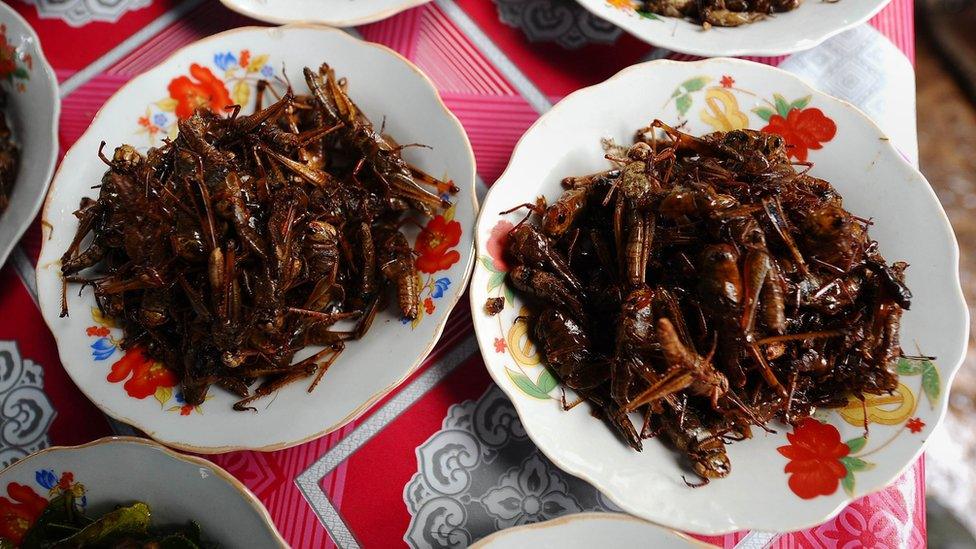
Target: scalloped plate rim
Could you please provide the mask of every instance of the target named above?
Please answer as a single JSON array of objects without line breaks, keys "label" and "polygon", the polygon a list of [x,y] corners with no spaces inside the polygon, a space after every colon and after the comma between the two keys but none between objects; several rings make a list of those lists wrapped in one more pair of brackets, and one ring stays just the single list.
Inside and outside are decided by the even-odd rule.
[{"label": "scalloped plate rim", "polygon": [[200,457],[181,454],[170,448],[149,439],[131,436],[114,435],[99,438],[86,443],[75,445],[60,445],[50,446],[22,458],[0,470],[0,480],[8,473],[28,464],[35,458],[45,455],[53,456],[60,453],[73,452],[83,453],[88,449],[104,445],[109,446],[117,444],[130,444],[144,446],[163,453],[169,459],[201,467],[206,467],[215,473],[225,482],[237,491],[240,495],[262,519],[263,523],[283,548],[289,547],[275,525],[269,512],[260,500],[246,485],[220,466],[210,461]]},{"label": "scalloped plate rim", "polygon": [[[20,228],[12,232],[16,237],[4,242],[0,242],[0,267],[5,264],[9,256],[33,222],[46,200],[47,193],[58,163],[59,146],[59,125],[61,109],[60,89],[57,77],[44,52],[42,43],[36,31],[22,16],[6,3],[0,3],[0,13],[23,26],[36,45],[34,65],[38,70],[38,74],[43,74],[47,89],[50,93],[49,102],[52,109],[52,122],[49,133],[51,147],[48,153],[47,164],[43,170],[44,176],[43,181],[38,187],[36,196],[28,209],[22,209],[16,212],[19,220],[12,223]],[[0,214],[0,224],[5,224],[11,220],[9,210]],[[22,166],[18,171],[18,175],[14,185],[26,184],[21,180]]]},{"label": "scalloped plate rim", "polygon": [[[607,5],[606,0],[576,0],[582,7],[594,15],[619,27],[632,36],[650,45],[681,53],[709,58],[751,56],[782,56],[809,50],[843,32],[860,25],[871,19],[887,6],[893,0],[872,0],[875,4],[871,9],[855,19],[814,36],[798,38],[792,45],[775,48],[768,48],[761,45],[750,47],[713,48],[696,46],[693,39],[682,40],[673,38],[673,30],[677,25],[694,24],[671,17],[661,16],[661,23],[674,23],[658,32],[643,32],[632,25],[621,24],[622,19],[613,12],[607,11],[612,7]],[[738,27],[725,28],[715,27],[718,31],[741,32],[748,32],[752,25],[761,25],[767,21],[760,21]],[[734,43],[736,37],[732,36],[729,41]],[[603,2],[599,6],[592,2]],[[823,0],[806,0],[810,2]],[[802,4],[798,9],[804,8]]]},{"label": "scalloped plate rim", "polygon": [[[58,180],[63,166],[76,154],[83,154],[76,145],[84,139],[101,116],[106,106],[134,84],[162,66],[184,54],[187,50],[237,33],[254,32],[278,33],[293,29],[307,29],[333,33],[351,41],[386,52],[405,65],[425,82],[445,115],[458,129],[468,153],[472,172],[463,176],[470,177],[470,188],[461,190],[470,194],[475,219],[480,208],[476,190],[476,162],[469,139],[459,120],[445,104],[432,80],[411,61],[389,47],[352,36],[338,28],[312,23],[292,23],[276,27],[250,26],[238,27],[205,37],[179,48],[155,65],[131,79],[104,102],[94,116],[89,126],[65,154],[54,176],[42,209],[42,235],[48,234],[52,226],[48,221],[48,212],[55,188],[53,183]],[[104,413],[116,420],[139,429],[159,443],[174,449],[202,454],[218,454],[236,451],[251,451],[272,452],[297,446],[324,436],[341,428],[367,411],[371,406],[398,387],[422,366],[440,339],[452,311],[461,300],[464,290],[459,290],[448,305],[448,312],[433,331],[426,349],[400,378],[388,386],[372,394],[347,415],[335,423],[299,440],[285,440],[259,446],[240,444],[202,446],[165,438],[143,422],[131,419],[92,396],[85,386],[77,381],[71,369],[64,368],[82,393]],[[458,284],[459,288],[466,288],[472,274],[476,255],[473,237],[472,245],[460,259],[467,263]],[[60,357],[71,350],[61,349],[66,344],[45,317],[45,323],[55,339]],[[39,283],[43,270],[38,262],[35,276]],[[43,237],[39,262],[49,238]],[[45,297],[39,296],[40,308],[43,314]]]},{"label": "scalloped plate rim", "polygon": [[243,6],[241,0],[220,0],[223,5],[231,10],[254,19],[276,24],[320,24],[338,27],[352,27],[377,22],[391,17],[409,9],[423,5],[433,0],[403,0],[400,4],[389,7],[364,16],[339,19],[333,19],[322,17],[299,17],[299,18],[279,16],[263,11],[253,9]]},{"label": "scalloped plate rim", "polygon": [[[477,222],[474,237],[479,259],[484,248],[482,225],[492,215],[484,207],[490,203],[491,195],[511,178],[522,159],[519,152],[526,138],[549,120],[561,114],[560,108],[572,99],[587,95],[597,95],[606,84],[633,73],[647,71],[652,73],[659,67],[691,65],[702,67],[725,64],[744,66],[765,70],[794,81],[814,95],[833,103],[850,112],[886,142],[882,147],[889,149],[896,161],[924,184],[930,199],[939,205],[940,220],[949,237],[950,262],[954,268],[951,292],[960,308],[962,332],[968,334],[970,327],[970,317],[962,290],[959,269],[959,251],[958,242],[947,216],[931,186],[920,172],[905,159],[884,135],[879,126],[862,111],[852,104],[821,91],[802,78],[782,69],[742,59],[717,57],[695,61],[679,61],[664,59],[635,64],[620,71],[603,82],[578,90],[566,96],[530,126],[516,144],[510,162],[482,200],[483,207]],[[525,420],[524,397],[503,375],[487,364],[493,350],[491,340],[496,334],[486,334],[473,314],[476,337],[489,374],[512,402],[527,434],[545,456],[563,470],[588,482],[626,512],[667,528],[689,531],[686,524],[663,517],[650,517],[646,512],[621,503],[618,497],[605,488],[601,481],[574,467],[568,466],[557,451],[539,444],[536,429],[545,427]],[[853,501],[881,491],[913,465],[928,444],[928,436],[891,478],[884,483],[859,492],[856,496],[845,496],[828,512],[817,517],[794,521],[787,527],[777,527],[759,522],[743,522],[693,530],[697,534],[720,535],[742,530],[755,530],[785,533],[814,527],[835,517]],[[940,365],[952,365],[947,368],[940,368],[945,374],[945,390],[939,400],[938,420],[931,426],[934,431],[944,420],[948,409],[948,393],[954,378],[961,367],[969,341],[963,337],[956,347],[955,356],[951,363],[940,360]],[[473,312],[478,311],[484,296],[479,290],[471,290],[469,295]],[[476,258],[475,272],[484,270]]]}]

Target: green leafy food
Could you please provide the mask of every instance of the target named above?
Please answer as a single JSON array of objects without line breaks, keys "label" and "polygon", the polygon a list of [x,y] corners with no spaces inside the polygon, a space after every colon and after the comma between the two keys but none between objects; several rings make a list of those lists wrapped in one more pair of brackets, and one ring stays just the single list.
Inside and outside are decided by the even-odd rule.
[{"label": "green leafy food", "polygon": [[75,534],[62,541],[68,545],[80,547],[90,545],[101,544],[113,538],[128,535],[136,535],[141,536],[146,535],[151,524],[151,510],[146,504],[139,502],[127,507],[122,507],[104,515]]},{"label": "green leafy food", "polygon": [[140,547],[158,549],[202,549],[217,546],[204,543],[200,527],[196,522],[191,521],[184,525],[171,525],[155,527],[151,523],[152,511],[146,503],[138,502],[117,508],[96,518],[86,516],[73,493],[65,492],[51,500],[38,519],[25,535],[20,545],[0,538],[0,549],[80,549],[84,548],[131,549]]}]

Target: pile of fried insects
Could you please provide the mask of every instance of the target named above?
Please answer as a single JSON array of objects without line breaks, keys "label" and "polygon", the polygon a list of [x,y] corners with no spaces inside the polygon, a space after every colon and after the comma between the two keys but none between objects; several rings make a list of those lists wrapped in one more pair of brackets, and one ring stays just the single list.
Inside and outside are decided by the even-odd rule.
[{"label": "pile of fried insects", "polygon": [[19,161],[19,150],[13,139],[12,133],[5,114],[7,103],[7,92],[0,88],[0,215],[7,209],[11,192],[16,178]]},{"label": "pile of fried insects", "polygon": [[643,0],[641,11],[672,17],[687,18],[700,24],[707,29],[712,26],[733,27],[757,22],[775,13],[791,11],[799,6],[802,0]]},{"label": "pile of fried insects", "polygon": [[[84,198],[75,214],[79,221],[77,234],[61,260],[64,281],[91,286],[102,314],[118,322],[124,331],[123,348],[137,347],[178,374],[186,403],[200,404],[214,383],[240,397],[236,410],[297,380],[311,377],[310,392],[349,341],[361,338],[387,301],[386,288],[393,288],[401,316],[417,317],[419,279],[408,240],[400,229],[415,214],[428,216],[451,205],[435,189],[459,192],[452,183],[439,180],[404,161],[400,145],[372,124],[347,94],[348,83],[325,64],[318,70],[303,70],[311,95],[296,95],[290,90],[266,108],[260,104],[266,92],[275,92],[268,82],[259,82],[256,111],[242,116],[238,107],[226,118],[203,109],[178,123],[178,137],[142,155],[129,145],[119,146],[110,160],[98,152],[109,168],[101,180],[98,199]],[[325,348],[307,359],[294,362],[294,354],[310,344]],[[344,320],[353,327],[342,331],[334,324]],[[64,295],[62,317],[68,312]]]},{"label": "pile of fried insects", "polygon": [[[564,384],[590,405],[634,448],[641,451],[643,439],[660,434],[689,458],[695,472],[706,481],[730,474],[726,443],[748,437],[753,425],[764,429],[775,418],[790,424],[812,415],[816,408],[844,406],[850,397],[892,392],[898,381],[891,364],[901,353],[898,336],[901,312],[909,307],[911,294],[902,281],[906,263],[888,264],[867,232],[871,222],[845,211],[840,194],[826,181],[807,174],[809,163],[798,171],[781,136],[744,129],[695,137],[656,121],[638,131],[633,147],[607,146],[612,170],[563,180],[564,192],[554,204],[525,204],[539,218],[527,217],[509,232],[506,250],[513,267],[506,281],[529,303],[531,331],[546,363]],[[644,417],[640,431],[627,415],[633,411]]]}]

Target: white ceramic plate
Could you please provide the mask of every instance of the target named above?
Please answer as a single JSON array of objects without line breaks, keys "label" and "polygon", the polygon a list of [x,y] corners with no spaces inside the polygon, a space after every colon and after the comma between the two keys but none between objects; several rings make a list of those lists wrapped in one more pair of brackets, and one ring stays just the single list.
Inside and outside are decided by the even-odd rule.
[{"label": "white ceramic plate", "polygon": [[431,0],[220,0],[224,5],[230,9],[256,19],[278,24],[303,22],[324,24],[337,27],[347,27],[365,24],[385,19],[403,11],[426,3]]},{"label": "white ceramic plate", "polygon": [[840,0],[836,2],[821,0],[805,0],[798,8],[786,13],[779,13],[755,23],[732,28],[714,27],[706,31],[699,24],[683,19],[646,14],[637,11],[641,4],[640,0],[577,0],[580,4],[596,15],[619,26],[636,37],[650,44],[678,52],[705,57],[726,56],[767,56],[784,55],[812,48],[831,37],[866,21],[879,12],[891,0]]},{"label": "white ceramic plate", "polygon": [[[310,26],[288,26],[277,28],[243,28],[219,34],[183,48],[159,66],[130,81],[105,104],[88,129],[67,154],[54,181],[44,212],[44,240],[37,271],[41,310],[58,343],[61,360],[75,382],[90,399],[112,417],[137,427],[164,444],[202,453],[247,449],[273,450],[295,445],[341,427],[401,382],[420,365],[438,339],[449,314],[464,289],[473,259],[472,228],[476,214],[473,151],[460,124],[443,104],[430,81],[413,65],[387,48],[361,41],[339,30]],[[259,413],[233,412],[234,396],[220,389],[211,389],[212,398],[195,409],[182,405],[178,388],[160,384],[159,366],[143,361],[132,351],[120,360],[122,351],[114,345],[122,334],[93,312],[94,299],[90,291],[68,290],[70,317],[59,318],[61,284],[59,259],[77,228],[73,213],[83,196],[95,196],[91,186],[99,181],[105,167],[95,156],[102,139],[111,148],[125,142],[143,148],[160,141],[174,127],[176,101],[168,97],[168,83],[179,77],[185,78],[191,64],[200,64],[193,81],[205,89],[224,89],[231,101],[254,102],[252,89],[259,76],[285,64],[298,94],[306,91],[301,71],[304,66],[316,66],[327,60],[340,75],[348,77],[351,96],[374,121],[386,120],[386,132],[403,143],[424,143],[433,148],[406,148],[406,159],[432,174],[452,178],[462,191],[454,199],[453,221],[440,215],[429,222],[421,219],[445,249],[424,252],[441,270],[433,273],[421,272],[423,315],[415,324],[403,324],[390,309],[380,314],[364,339],[350,344],[311,395],[305,383],[291,384],[275,396],[256,403]],[[413,245],[417,230],[405,231]]]},{"label": "white ceramic plate", "polygon": [[204,459],[179,454],[148,440],[131,437],[106,437],[81,446],[49,448],[22,459],[0,472],[0,496],[18,503],[18,510],[9,505],[0,506],[0,521],[9,528],[25,517],[14,513],[45,506],[46,501],[70,489],[83,504],[83,509],[92,517],[98,517],[116,506],[141,501],[150,506],[154,525],[184,524],[191,519],[199,524],[207,541],[218,543],[222,547],[287,547],[262,504],[245,486],[223,469]]},{"label": "white ceramic plate", "polygon": [[[946,410],[948,388],[965,352],[969,320],[959,284],[957,245],[946,216],[928,183],[894,148],[876,125],[851,105],[821,93],[785,71],[741,60],[715,59],[692,63],[658,61],[634,66],[603,83],[571,94],[543,117],[523,136],[504,175],[490,189],[475,233],[479,255],[470,292],[478,340],[490,374],[512,400],[528,435],[557,466],[590,482],[628,513],[678,530],[711,534],[747,529],[784,532],[805,528],[827,520],[854,498],[882,489],[914,461]],[[558,391],[526,337],[526,323],[513,323],[523,305],[503,283],[505,263],[498,264],[498,236],[524,213],[502,216],[498,213],[543,194],[553,201],[559,194],[561,177],[607,169],[599,139],[610,136],[619,143],[630,143],[635,129],[655,118],[674,124],[684,121],[693,135],[745,126],[759,129],[787,124],[821,148],[792,148],[814,163],[812,174],[834,183],[852,213],[875,220],[870,232],[888,261],[908,260],[907,282],[914,294],[911,309],[903,315],[901,341],[906,353],[936,356],[933,362],[904,362],[900,386],[893,396],[866,398],[871,435],[862,440],[862,408],[858,401],[794,428],[776,424],[777,435],[754,432],[754,439],[729,445],[732,475],[695,490],[685,486],[676,455],[657,441],[646,441],[641,454],[622,444],[605,424],[592,418],[587,405],[564,412],[558,402]],[[784,469],[790,461],[777,449],[791,445],[794,458],[803,444],[814,447],[807,474],[787,474]],[[482,311],[486,297],[508,294],[504,313],[490,318]],[[798,110],[786,119],[776,111]]]},{"label": "white ceramic plate", "polygon": [[680,533],[665,529],[648,522],[624,514],[614,513],[578,513],[547,521],[505,529],[483,539],[473,545],[471,549],[586,549],[609,545],[624,548],[651,547],[658,549],[687,549],[713,547]]},{"label": "white ceramic plate", "polygon": [[56,76],[44,56],[38,36],[25,20],[6,3],[0,3],[0,23],[5,29],[0,36],[0,47],[6,51],[13,50],[13,66],[10,71],[0,68],[0,84],[7,93],[7,120],[12,129],[21,154],[18,172],[8,208],[0,216],[0,267],[5,262],[9,254],[34,219],[40,208],[53,173],[58,154],[57,128],[60,110],[60,101]]}]

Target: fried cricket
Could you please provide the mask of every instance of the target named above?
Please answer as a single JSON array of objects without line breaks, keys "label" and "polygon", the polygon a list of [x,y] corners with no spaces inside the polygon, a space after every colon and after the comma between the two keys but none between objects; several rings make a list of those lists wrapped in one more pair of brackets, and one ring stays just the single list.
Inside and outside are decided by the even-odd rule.
[{"label": "fried cricket", "polygon": [[[108,170],[101,179],[98,199],[84,198],[75,214],[80,222],[75,238],[61,259],[64,281],[91,287],[100,311],[120,324],[124,332],[123,348],[139,347],[177,374],[187,404],[201,404],[214,384],[241,397],[234,408],[246,410],[253,401],[298,380],[309,379],[310,392],[350,341],[362,338],[377,313],[393,300],[400,315],[411,320],[418,315],[418,278],[412,250],[400,227],[417,215],[428,216],[451,204],[445,197],[459,191],[452,183],[435,178],[403,160],[400,146],[374,126],[347,94],[347,83],[326,66],[303,71],[311,94],[296,96],[290,89],[274,103],[261,108],[268,82],[260,84],[257,112],[242,116],[237,107],[226,117],[202,109],[179,123],[179,136],[144,155],[128,145],[118,147],[110,159],[98,151]],[[295,354],[310,344],[325,347],[312,357],[295,362]],[[62,316],[69,313],[64,299]]]},{"label": "fried cricket", "polygon": [[812,415],[818,407],[844,406],[850,397],[893,392],[899,382],[890,364],[902,354],[897,333],[902,312],[910,306],[911,294],[904,283],[905,262],[887,263],[868,233],[870,222],[845,211],[840,195],[830,184],[794,167],[782,137],[745,129],[694,137],[657,121],[638,132],[632,147],[607,147],[612,169],[594,175],[565,178],[563,195],[545,209],[529,205],[539,223],[526,219],[510,231],[507,252],[511,265],[507,282],[530,304],[532,332],[545,360],[564,385],[589,402],[621,437],[638,451],[643,445],[627,415],[633,411],[644,419],[641,435],[659,434],[688,457],[694,471],[705,481],[730,474],[725,445],[776,419],[791,423]]}]

